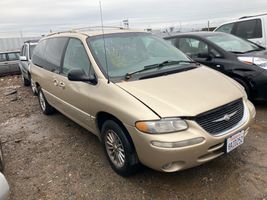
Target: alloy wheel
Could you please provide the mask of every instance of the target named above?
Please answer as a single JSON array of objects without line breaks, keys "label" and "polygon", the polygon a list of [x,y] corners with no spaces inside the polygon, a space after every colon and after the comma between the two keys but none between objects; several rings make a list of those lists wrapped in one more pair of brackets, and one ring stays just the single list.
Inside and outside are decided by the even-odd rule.
[{"label": "alloy wheel", "polygon": [[36,84],[34,82],[32,78],[31,79],[31,88],[34,94],[37,92]]},{"label": "alloy wheel", "polygon": [[125,163],[125,151],[122,143],[120,138],[119,137],[113,130],[109,130],[106,135],[105,140],[105,144],[106,150],[110,159],[115,166],[119,168],[123,167]]},{"label": "alloy wheel", "polygon": [[43,111],[45,111],[46,107],[46,104],[45,99],[43,94],[40,90],[39,97],[40,105]]}]

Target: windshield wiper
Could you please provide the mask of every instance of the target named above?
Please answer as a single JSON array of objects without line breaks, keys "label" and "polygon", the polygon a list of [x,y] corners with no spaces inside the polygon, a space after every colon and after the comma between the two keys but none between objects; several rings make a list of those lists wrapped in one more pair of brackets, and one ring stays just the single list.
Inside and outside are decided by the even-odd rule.
[{"label": "windshield wiper", "polygon": [[263,48],[257,48],[259,49],[255,49],[243,52],[244,53],[248,53],[256,51],[261,51],[265,49]]},{"label": "windshield wiper", "polygon": [[247,51],[242,52],[236,51],[229,51],[232,53],[239,54],[243,54],[252,52],[257,51],[261,51],[265,49],[263,48],[257,48],[259,49],[255,49]]},{"label": "windshield wiper", "polygon": [[244,54],[244,52],[234,51],[228,51],[235,54]]},{"label": "windshield wiper", "polygon": [[142,72],[147,71],[153,69],[159,69],[166,66],[179,64],[182,63],[190,63],[188,64],[192,63],[197,64],[197,62],[188,60],[180,60],[176,61],[168,60],[157,64],[147,65],[143,67],[144,68],[136,71],[130,72],[125,74],[125,79],[130,79],[132,75]]}]

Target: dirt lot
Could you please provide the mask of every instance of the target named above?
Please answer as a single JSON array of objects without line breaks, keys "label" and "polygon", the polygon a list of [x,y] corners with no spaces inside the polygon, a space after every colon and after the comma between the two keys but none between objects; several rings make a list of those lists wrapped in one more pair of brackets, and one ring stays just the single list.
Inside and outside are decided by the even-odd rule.
[{"label": "dirt lot", "polygon": [[[31,92],[30,88],[23,87],[19,76],[0,78],[0,134],[3,144],[6,167],[5,173],[11,187],[10,200],[31,200],[48,199],[52,200],[71,199],[249,199],[267,199],[267,104],[257,105],[257,119],[246,139],[245,144],[234,151],[202,166],[176,173],[167,174],[154,171],[146,168],[138,174],[129,178],[123,178],[115,174],[110,167],[105,157],[97,137],[90,133],[59,113],[52,116],[45,116],[41,114],[37,99]],[[7,95],[3,94],[10,90],[9,86],[17,89],[17,94]]]}]

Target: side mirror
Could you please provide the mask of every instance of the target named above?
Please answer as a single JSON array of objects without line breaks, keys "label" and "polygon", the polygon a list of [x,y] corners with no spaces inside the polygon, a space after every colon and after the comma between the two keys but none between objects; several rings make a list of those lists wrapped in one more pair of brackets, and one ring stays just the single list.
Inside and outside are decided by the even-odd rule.
[{"label": "side mirror", "polygon": [[94,77],[90,77],[87,75],[85,73],[82,69],[71,69],[68,73],[68,80],[73,81],[78,81],[89,82],[93,84],[96,84],[97,82],[96,78]]},{"label": "side mirror", "polygon": [[19,59],[21,61],[28,61],[28,60],[26,56],[20,56]]},{"label": "side mirror", "polygon": [[209,61],[210,60],[212,60],[212,56],[208,53],[199,53],[198,56],[198,58],[204,58]]}]

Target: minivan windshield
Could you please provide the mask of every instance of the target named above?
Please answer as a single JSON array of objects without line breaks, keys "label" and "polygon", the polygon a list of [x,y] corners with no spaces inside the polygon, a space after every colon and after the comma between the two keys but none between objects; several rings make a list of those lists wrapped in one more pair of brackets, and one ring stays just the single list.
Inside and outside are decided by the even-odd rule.
[{"label": "minivan windshield", "polygon": [[237,37],[233,35],[227,34],[216,34],[212,35],[208,35],[204,37],[217,45],[226,51],[230,52],[239,53],[244,53],[261,50],[263,49],[254,44],[250,42],[243,39]]},{"label": "minivan windshield", "polygon": [[[183,66],[183,67],[187,66],[192,65],[191,60],[187,56],[170,44],[159,38],[151,34],[145,33],[138,33],[132,32],[130,33],[122,33],[106,34],[104,39],[102,35],[98,36],[89,37],[88,42],[91,49],[93,53],[95,58],[100,66],[105,72],[107,75],[107,69],[109,77],[114,78],[123,77],[127,74],[134,73],[135,75],[137,71],[140,74],[150,72],[157,72],[157,73],[163,69],[163,67],[153,68],[146,70],[141,70],[150,65],[156,65],[165,62],[169,62],[169,64],[164,67],[164,70],[169,69],[175,68]],[[104,57],[106,52],[106,58]],[[175,61],[181,61],[179,62],[173,62]]]}]

